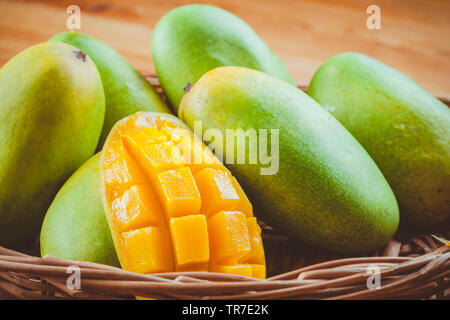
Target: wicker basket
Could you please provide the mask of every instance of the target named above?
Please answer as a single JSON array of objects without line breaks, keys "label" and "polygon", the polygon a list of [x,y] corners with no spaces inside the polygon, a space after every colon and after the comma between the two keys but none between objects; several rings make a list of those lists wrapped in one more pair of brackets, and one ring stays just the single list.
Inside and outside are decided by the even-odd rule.
[{"label": "wicker basket", "polygon": [[[169,273],[145,275],[131,272],[105,265],[76,261],[69,261],[54,257],[40,258],[0,247],[0,299],[133,299],[135,295],[158,299],[337,299],[448,299],[450,295],[450,244],[441,239],[450,239],[450,224],[445,224],[438,229],[428,233],[421,233],[404,230],[399,230],[391,241],[383,249],[360,256],[347,256],[318,250],[301,245],[278,233],[261,222],[263,239],[267,262],[268,279],[262,280],[234,275],[198,272]],[[81,277],[81,289],[70,289],[67,283],[70,266],[78,266]],[[160,90],[156,76],[147,76],[148,80]],[[379,287],[370,281],[376,277],[380,280]],[[448,99],[441,99],[448,105]]]}]

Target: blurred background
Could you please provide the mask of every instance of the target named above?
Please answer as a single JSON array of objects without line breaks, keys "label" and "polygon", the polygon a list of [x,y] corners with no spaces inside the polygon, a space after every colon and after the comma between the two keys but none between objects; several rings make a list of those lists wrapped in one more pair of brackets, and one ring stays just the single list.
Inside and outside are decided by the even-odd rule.
[{"label": "blurred background", "polygon": [[[297,83],[308,84],[317,67],[332,55],[347,51],[355,51],[367,54],[403,72],[436,96],[450,97],[450,0],[387,0],[383,1],[369,0],[322,0],[318,1],[298,0],[229,0],[205,1],[151,0],[75,1],[22,1],[0,0],[0,66],[22,50],[32,45],[46,40],[55,34],[66,31],[67,7],[73,3],[81,7],[81,32],[102,40],[117,50],[136,68],[144,74],[154,74],[154,69],[151,57],[151,40],[152,30],[159,18],[175,7],[191,3],[205,3],[215,5],[232,12],[247,22],[283,61]],[[371,14],[366,12],[368,5],[378,5],[381,11],[381,29],[369,30],[366,23]]]}]

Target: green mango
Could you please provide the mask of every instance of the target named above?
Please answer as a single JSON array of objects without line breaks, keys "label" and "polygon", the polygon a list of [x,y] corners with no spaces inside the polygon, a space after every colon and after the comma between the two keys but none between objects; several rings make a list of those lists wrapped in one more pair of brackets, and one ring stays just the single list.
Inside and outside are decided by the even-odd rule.
[{"label": "green mango", "polygon": [[95,63],[99,71],[103,84],[105,95],[106,107],[104,124],[98,148],[100,150],[114,124],[119,120],[138,111],[170,112],[170,110],[162,99],[160,95],[140,73],[133,68],[120,54],[108,45],[94,38],[81,34],[71,32],[69,33],[62,33],[52,37],[49,41],[63,42],[74,46],[80,49],[88,55]]},{"label": "green mango", "polygon": [[37,240],[42,221],[46,211],[58,190],[65,181],[77,168],[94,154],[100,135],[104,119],[105,103],[101,79],[94,63],[79,49],[66,44],[45,42],[28,48],[13,58],[0,69],[0,245],[15,249],[30,246],[33,241]]},{"label": "green mango", "polygon": [[185,86],[189,83],[193,84],[206,72],[220,66],[240,66],[260,70],[293,84],[295,84],[283,64],[251,27],[238,17],[222,9],[213,6],[196,4],[179,7],[164,15],[157,24],[154,30],[152,42],[152,55],[159,81],[174,110],[177,110],[184,93]]},{"label": "green mango", "polygon": [[308,93],[328,110],[348,129],[373,158],[393,189],[399,204],[402,225],[423,228],[436,227],[450,217],[450,111],[448,107],[400,72],[376,60],[364,55],[355,53],[344,53],[331,58],[318,69],[311,82]]},{"label": "green mango", "polygon": [[42,226],[40,242],[42,256],[49,254],[65,259],[101,263],[120,267],[104,209],[100,183],[100,154],[99,152],[77,170],[64,185],[58,193],[51,205],[46,215]]},{"label": "green mango", "polygon": [[[303,242],[319,248],[342,252],[367,252],[378,248],[387,243],[395,232],[399,221],[398,207],[392,190],[376,165],[367,153],[345,128],[316,102],[296,87],[264,73],[245,68],[228,66],[215,69],[203,75],[184,97],[179,110],[179,116],[206,144],[212,139],[217,156],[217,146],[224,145],[224,150],[220,157],[240,182],[253,204],[255,215],[279,231]],[[239,145],[231,131],[239,129],[246,133],[256,132],[258,140]],[[239,153],[249,159],[252,149],[258,149],[259,155],[254,164],[250,160],[239,163]],[[261,147],[265,128],[270,135],[267,139],[268,149]],[[270,163],[262,156],[266,152],[271,155]],[[228,160],[228,152],[235,157]],[[278,129],[278,139],[271,140],[275,136]],[[268,172],[264,170],[271,167],[276,168]],[[204,134],[199,133],[200,124]],[[278,163],[278,168],[273,167],[273,163]]]}]

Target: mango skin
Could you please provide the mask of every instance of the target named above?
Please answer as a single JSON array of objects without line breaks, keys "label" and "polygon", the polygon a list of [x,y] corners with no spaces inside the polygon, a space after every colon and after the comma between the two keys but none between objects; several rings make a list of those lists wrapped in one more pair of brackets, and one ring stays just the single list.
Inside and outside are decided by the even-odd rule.
[{"label": "mango skin", "polygon": [[[297,88],[264,73],[240,67],[221,67],[206,73],[184,97],[180,107],[180,116],[192,129],[196,120],[202,121],[203,130],[218,128],[225,138],[226,129],[268,129],[279,129],[279,171],[273,175],[260,175],[260,167],[266,167],[258,160],[257,164],[236,164],[236,149],[235,164],[225,163],[243,186],[254,207],[255,215],[279,231],[310,245],[323,249],[350,253],[371,251],[387,243],[395,232],[399,222],[398,207],[393,193],[384,177],[368,154],[343,126],[311,98]],[[246,155],[250,148],[246,143]]]},{"label": "mango skin", "polygon": [[71,32],[69,33],[62,33],[52,37],[49,41],[63,42],[74,46],[87,53],[97,66],[101,77],[105,93],[106,107],[104,124],[98,148],[100,150],[114,124],[121,119],[138,111],[149,111],[164,112],[171,113],[170,109],[162,99],[160,95],[140,73],[133,68],[119,53],[105,43],[91,37],[81,34]]},{"label": "mango skin", "polygon": [[420,228],[429,228],[437,226],[450,217],[450,111],[448,107],[400,72],[376,60],[364,55],[355,53],[345,53],[331,58],[318,69],[311,82],[308,93],[328,110],[347,128],[368,152],[377,164],[390,184],[396,196],[400,209],[402,225]]},{"label": "mango skin", "polygon": [[157,74],[162,87],[170,102],[173,109],[177,111],[184,93],[184,87],[189,83],[193,84],[206,72],[220,66],[240,66],[259,70],[277,77],[289,83],[294,84],[293,80],[284,66],[278,58],[248,24],[236,16],[225,10],[213,6],[196,4],[178,7],[163,16],[157,24],[154,30],[152,42],[152,55]]},{"label": "mango skin", "polygon": [[0,72],[0,245],[15,249],[27,247],[37,240],[44,215],[57,191],[76,169],[94,154],[99,139],[104,118],[105,106],[102,83],[98,72],[94,64],[85,54],[75,47],[59,43],[41,43],[24,50],[4,65]]},{"label": "mango skin", "polygon": [[49,254],[65,259],[94,262],[120,267],[104,210],[100,182],[100,153],[97,153],[77,170],[64,185],[56,196],[45,217],[42,227],[40,240],[42,257]]}]

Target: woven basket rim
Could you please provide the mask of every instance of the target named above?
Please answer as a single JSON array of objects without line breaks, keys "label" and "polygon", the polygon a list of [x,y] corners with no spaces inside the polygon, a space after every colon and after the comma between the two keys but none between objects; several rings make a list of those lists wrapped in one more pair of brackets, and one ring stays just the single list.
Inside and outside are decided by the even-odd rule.
[{"label": "woven basket rim", "polygon": [[[340,256],[336,254],[300,246],[285,236],[278,233],[265,224],[261,224],[265,251],[273,255],[272,259],[281,260],[284,264],[288,259],[285,272],[272,272],[276,274],[264,280],[235,275],[206,272],[179,272],[155,274],[141,274],[106,265],[88,262],[65,260],[54,256],[36,257],[0,246],[0,299],[128,299],[138,296],[159,299],[357,299],[446,299],[450,294],[450,249],[449,244],[444,245],[437,237],[450,238],[450,224],[445,224],[432,232],[422,233],[399,230],[394,237],[384,248],[364,256]],[[81,272],[81,289],[70,289],[67,285],[68,267],[75,267]],[[376,272],[380,277],[382,286],[374,290],[367,282],[373,274],[369,271]],[[161,92],[158,79],[155,75],[145,75],[146,79]],[[448,98],[439,99],[450,106]],[[299,89],[306,90],[306,86],[298,85]],[[281,253],[285,253],[285,257],[276,257]]]},{"label": "woven basket rim", "polygon": [[[401,247],[407,247],[407,255],[391,256],[392,252],[402,253],[394,239],[384,249],[382,255],[340,258],[301,267],[263,280],[236,275],[207,272],[179,272],[152,274],[141,274],[127,271],[115,267],[89,262],[66,260],[53,256],[35,257],[0,246],[0,299],[128,299],[139,296],[157,299],[211,299],[215,300],[246,299],[408,299],[444,299],[450,295],[450,246],[438,246],[438,241],[431,241],[426,235],[422,237],[412,237]],[[69,266],[79,268],[81,279],[81,289],[71,289],[67,286]],[[371,275],[370,270],[377,270],[381,280],[381,287],[375,290],[369,287],[367,282]]]}]

